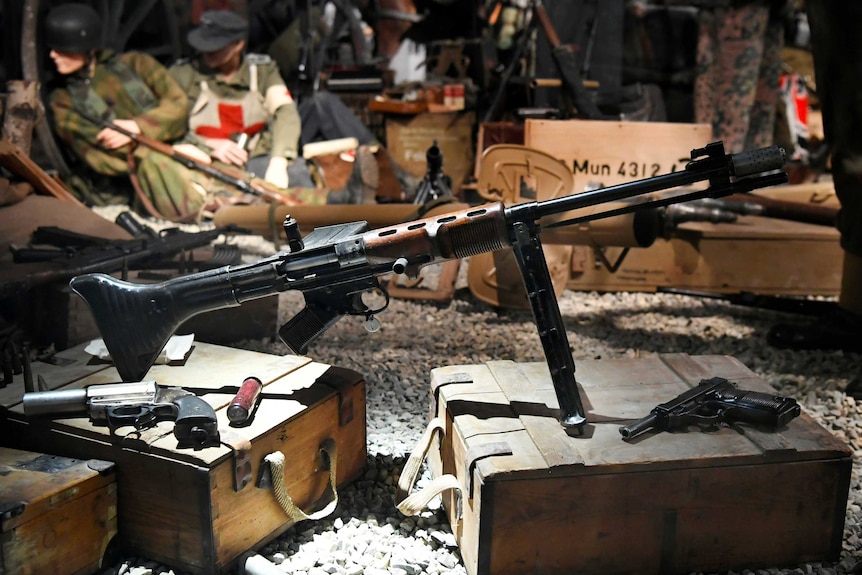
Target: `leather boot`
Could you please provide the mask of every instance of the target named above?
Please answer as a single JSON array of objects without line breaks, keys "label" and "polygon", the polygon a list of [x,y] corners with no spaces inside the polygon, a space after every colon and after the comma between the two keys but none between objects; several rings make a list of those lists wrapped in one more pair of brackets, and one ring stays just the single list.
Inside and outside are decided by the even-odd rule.
[{"label": "leather boot", "polygon": [[[857,400],[862,401],[862,376],[857,376],[850,381],[844,390],[845,394],[853,397]],[[862,566],[862,563],[859,565]]]},{"label": "leather boot", "polygon": [[378,184],[378,171],[377,162],[372,149],[363,145],[358,148],[353,155],[353,160],[350,174],[343,188],[330,191],[327,196],[327,204],[375,204]]},{"label": "leather boot", "polygon": [[862,353],[862,257],[845,252],[841,289],[838,305],[834,311],[808,324],[777,324],[771,328],[766,339],[770,345],[781,348],[803,350],[842,350],[846,352]]}]

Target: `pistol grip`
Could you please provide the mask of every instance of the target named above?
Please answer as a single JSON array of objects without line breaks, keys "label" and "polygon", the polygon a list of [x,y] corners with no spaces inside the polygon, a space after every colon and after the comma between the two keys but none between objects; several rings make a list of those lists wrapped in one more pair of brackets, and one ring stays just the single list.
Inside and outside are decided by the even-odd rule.
[{"label": "pistol grip", "polygon": [[219,445],[219,435],[215,410],[204,400],[192,394],[175,399],[173,403],[177,408],[177,415],[174,430],[174,435],[178,440],[180,448],[189,447],[200,448]]}]

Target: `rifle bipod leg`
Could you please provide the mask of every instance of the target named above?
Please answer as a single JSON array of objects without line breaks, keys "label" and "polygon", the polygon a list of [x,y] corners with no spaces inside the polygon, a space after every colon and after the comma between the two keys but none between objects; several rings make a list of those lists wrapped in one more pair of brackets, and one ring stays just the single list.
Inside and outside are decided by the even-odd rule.
[{"label": "rifle bipod leg", "polygon": [[559,421],[569,434],[581,435],[586,419],[575,377],[575,366],[568,340],[539,236],[538,228],[534,222],[514,222],[511,231],[511,243],[521,274],[539,334],[560,408]]}]

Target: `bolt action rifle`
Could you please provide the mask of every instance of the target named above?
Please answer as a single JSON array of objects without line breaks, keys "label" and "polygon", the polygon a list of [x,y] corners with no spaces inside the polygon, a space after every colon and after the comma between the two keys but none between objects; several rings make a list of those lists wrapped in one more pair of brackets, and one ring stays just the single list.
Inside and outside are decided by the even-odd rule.
[{"label": "bolt action rifle", "polygon": [[235,188],[241,192],[258,197],[269,203],[290,204],[294,202],[290,197],[284,194],[284,190],[262,179],[253,176],[237,168],[226,166],[221,167],[216,165],[205,163],[177,150],[171,145],[156,139],[132,132],[121,127],[106,119],[99,119],[76,108],[77,113],[90,122],[95,124],[118,132],[132,139],[132,141],[171,158],[190,169],[198,171]]},{"label": "bolt action rifle", "polygon": [[[278,330],[280,337],[293,353],[304,354],[311,343],[345,315],[363,316],[370,332],[380,327],[376,315],[387,307],[389,299],[377,277],[393,273],[414,277],[426,265],[511,247],[518,262],[560,408],[559,421],[568,432],[580,433],[586,419],[574,376],[575,366],[540,240],[540,227],[562,226],[584,218],[548,221],[569,211],[708,180],[707,189],[585,216],[594,220],[656,204],[663,205],[705,197],[717,197],[787,182],[783,150],[775,146],[728,156],[721,141],[691,152],[691,160],[682,171],[553,199],[506,206],[499,202],[373,230],[363,221],[318,228],[301,238],[297,221],[288,215],[283,222],[289,249],[253,263],[219,268],[148,285],[138,285],[101,274],[89,274],[73,278],[69,286],[86,301],[123,381],[140,381],[176,328],[196,314],[240,305],[247,301],[289,290],[301,290],[307,305]],[[362,299],[363,294],[376,290],[383,294],[382,303],[372,310]]]}]

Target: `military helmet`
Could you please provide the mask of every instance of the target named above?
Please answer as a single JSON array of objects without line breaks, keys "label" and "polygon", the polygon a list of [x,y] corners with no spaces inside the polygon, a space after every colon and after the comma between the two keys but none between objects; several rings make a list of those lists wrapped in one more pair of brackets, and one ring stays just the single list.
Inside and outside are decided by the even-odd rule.
[{"label": "military helmet", "polygon": [[67,53],[86,53],[101,47],[102,27],[102,20],[96,10],[87,4],[75,3],[61,5],[54,8],[48,13],[45,23],[45,35],[46,43],[50,48]]}]

